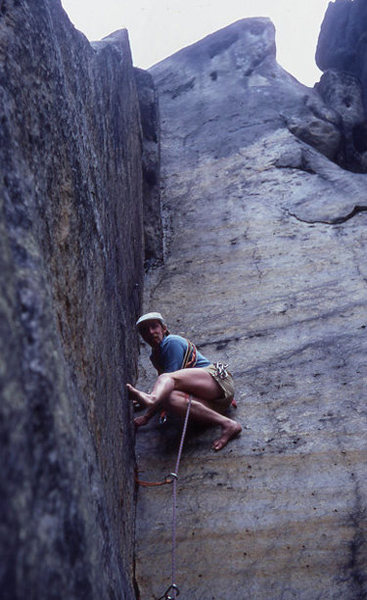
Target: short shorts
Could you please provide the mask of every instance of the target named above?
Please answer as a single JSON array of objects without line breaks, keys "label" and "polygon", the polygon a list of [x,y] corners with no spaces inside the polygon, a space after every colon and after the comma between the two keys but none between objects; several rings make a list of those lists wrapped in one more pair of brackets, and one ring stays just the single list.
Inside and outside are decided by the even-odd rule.
[{"label": "short shorts", "polygon": [[210,365],[202,368],[210,374],[215,380],[221,388],[223,392],[223,396],[211,402],[218,408],[224,409],[228,408],[231,404],[234,396],[234,387],[233,378],[230,372],[227,370],[227,376],[223,379],[219,376],[217,368],[215,364]]}]

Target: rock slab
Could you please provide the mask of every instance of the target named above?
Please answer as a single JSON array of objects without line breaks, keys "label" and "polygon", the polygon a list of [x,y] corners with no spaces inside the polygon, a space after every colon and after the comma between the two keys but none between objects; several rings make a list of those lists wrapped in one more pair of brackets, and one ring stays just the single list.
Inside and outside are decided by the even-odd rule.
[{"label": "rock slab", "polygon": [[135,73],[141,117],[143,138],[143,203],[145,250],[145,269],[161,264],[163,260],[163,230],[161,218],[160,193],[160,131],[158,97],[152,77],[147,71],[135,68]]},{"label": "rock slab", "polygon": [[[162,200],[166,220],[171,224],[166,264],[148,276],[144,309],[162,311],[172,332],[189,336],[210,359],[228,361],[235,376],[238,408],[234,415],[245,427],[241,436],[216,455],[209,448],[218,431],[191,430],[185,444],[178,486],[177,583],[183,596],[195,600],[291,600],[354,600],[367,597],[366,568],[366,428],[365,386],[367,378],[366,341],[366,176],[344,170],[294,134],[288,124],[319,111],[326,125],[336,116],[315,91],[304,87],[275,63],[274,28],[267,19],[250,19],[239,22],[174,55],[150,70],[158,89],[161,114]],[[171,488],[139,489],[137,519],[137,577],[142,599],[159,598],[170,583],[171,539]],[[139,430],[137,438],[138,464],[146,479],[158,480],[174,469],[182,425],[172,419],[163,427],[155,422]],[[140,385],[148,390],[155,378],[144,351],[140,369]],[[328,128],[319,138],[327,144]]]}]

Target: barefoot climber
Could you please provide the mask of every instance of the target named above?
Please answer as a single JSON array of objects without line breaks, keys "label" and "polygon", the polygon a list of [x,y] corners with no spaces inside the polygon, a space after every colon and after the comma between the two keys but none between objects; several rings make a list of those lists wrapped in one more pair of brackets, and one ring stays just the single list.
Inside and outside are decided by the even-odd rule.
[{"label": "barefoot climber", "polygon": [[152,416],[163,409],[179,416],[185,416],[190,395],[192,399],[190,414],[191,418],[197,422],[210,425],[219,425],[222,429],[220,438],[214,441],[212,446],[214,450],[220,450],[235,436],[240,433],[242,428],[240,424],[222,414],[231,404],[234,394],[234,390],[232,376],[221,363],[213,364],[201,354],[191,342],[180,336],[170,334],[161,314],[153,311],[142,316],[137,320],[137,328],[144,341],[150,345],[152,349],[150,358],[159,375],[151,393],[146,393],[126,384],[135,404],[141,404],[148,409],[143,416],[135,418],[134,422],[137,427],[147,424]]}]

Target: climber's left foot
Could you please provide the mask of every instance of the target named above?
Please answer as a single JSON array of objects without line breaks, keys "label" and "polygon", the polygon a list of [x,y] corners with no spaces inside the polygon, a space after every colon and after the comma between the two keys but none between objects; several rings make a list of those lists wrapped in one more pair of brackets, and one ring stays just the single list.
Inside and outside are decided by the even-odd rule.
[{"label": "climber's left foot", "polygon": [[129,392],[129,394],[132,398],[134,406],[140,406],[147,407],[153,404],[153,401],[150,395],[135,388],[130,384],[127,384],[126,386]]}]

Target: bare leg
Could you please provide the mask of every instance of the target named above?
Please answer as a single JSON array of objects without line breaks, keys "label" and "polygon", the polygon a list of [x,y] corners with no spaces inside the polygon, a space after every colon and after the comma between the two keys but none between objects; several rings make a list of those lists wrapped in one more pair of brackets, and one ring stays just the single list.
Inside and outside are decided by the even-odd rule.
[{"label": "bare leg", "polygon": [[212,400],[222,396],[222,390],[210,374],[200,369],[190,368],[160,375],[157,379],[151,393],[149,394],[141,391],[127,383],[129,393],[133,398],[133,402],[139,402],[148,408],[148,419],[157,412],[162,404],[170,395],[175,390],[181,391],[192,394],[203,400]]},{"label": "bare leg", "polygon": [[144,416],[134,419],[137,426],[145,425],[161,406],[169,409],[182,417],[186,413],[187,403],[187,394],[193,395],[190,417],[198,422],[212,425],[219,425],[222,429],[222,436],[213,443],[214,450],[220,450],[236,435],[243,429],[239,423],[222,415],[211,408],[207,402],[221,397],[222,391],[220,387],[210,374],[200,369],[186,369],[159,376],[150,394],[143,393],[129,385],[128,388],[135,398],[142,402],[148,409]]},{"label": "bare leg", "polygon": [[[222,429],[222,433],[221,437],[214,441],[212,445],[213,449],[217,451],[222,449],[232,438],[239,434],[242,429],[241,425],[235,421],[213,410],[207,403],[201,399],[192,396],[190,412],[190,417],[197,422],[210,425],[219,425]],[[189,400],[187,394],[183,394],[179,392],[173,392],[169,398],[164,404],[165,407],[177,415],[184,417],[186,413]]]}]

